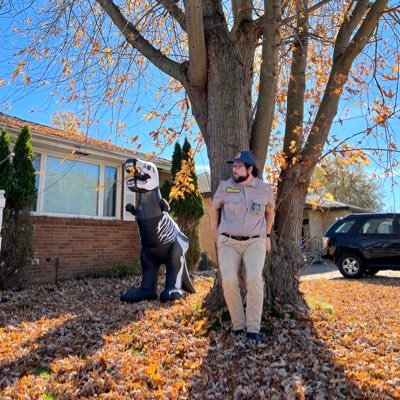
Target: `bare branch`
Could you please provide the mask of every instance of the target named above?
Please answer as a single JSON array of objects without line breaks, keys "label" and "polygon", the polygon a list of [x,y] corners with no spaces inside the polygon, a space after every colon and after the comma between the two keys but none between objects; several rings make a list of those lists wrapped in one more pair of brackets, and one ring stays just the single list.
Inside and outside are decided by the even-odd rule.
[{"label": "bare branch", "polygon": [[245,21],[250,21],[252,20],[252,16],[253,4],[251,0],[232,0],[232,9],[234,20],[234,25],[236,26],[240,25],[242,21],[247,20]]},{"label": "bare branch", "polygon": [[344,59],[351,60],[351,64],[355,58],[363,49],[370,38],[378,22],[386,7],[388,0],[376,0],[371,7],[366,17],[358,30],[351,41],[344,55]]},{"label": "bare branch", "polygon": [[[315,4],[311,7],[304,10],[304,13],[306,13],[309,15],[323,6],[328,3],[332,1],[333,0],[323,0],[318,3]],[[281,25],[286,25],[293,21],[297,18],[297,12],[296,15],[291,16],[290,18],[286,18],[281,21]]]},{"label": "bare branch", "polygon": [[287,106],[285,133],[283,151],[285,155],[289,158],[297,155],[301,148],[303,139],[304,100],[306,84],[306,72],[308,45],[308,14],[306,10],[308,5],[308,0],[299,0],[296,4],[297,24],[295,34],[296,39],[293,44],[293,52],[290,76],[288,85]]},{"label": "bare branch", "polygon": [[[302,152],[302,159],[308,163],[313,163],[317,159],[320,152],[325,143],[329,133],[333,119],[337,112],[339,100],[342,93],[343,87],[347,80],[352,64],[356,57],[364,48],[386,7],[389,0],[376,0],[371,7],[360,27],[345,50],[340,54],[333,60],[333,64],[331,72],[324,95],[305,147]],[[344,41],[349,34],[346,32],[342,37]],[[345,20],[344,24],[349,23]]]},{"label": "bare branch", "polygon": [[182,29],[182,30],[186,32],[187,31],[186,20],[186,16],[184,12],[182,10],[177,4],[175,0],[156,0],[159,4],[163,5],[170,15],[175,19]]},{"label": "bare branch", "polygon": [[333,57],[334,60],[344,52],[348,45],[356,27],[359,25],[369,5],[369,0],[359,0],[356,5],[353,11],[351,16],[344,15],[344,20],[342,24],[338,33],[335,47]]},{"label": "bare branch", "polygon": [[264,165],[267,155],[265,150],[268,146],[274,113],[277,84],[277,78],[276,71],[278,60],[280,37],[278,29],[281,13],[281,0],[265,0],[264,2],[266,15],[263,36],[262,65],[261,63],[259,94],[255,116],[252,126],[250,141],[250,148],[256,156],[260,167]]},{"label": "bare branch", "polygon": [[183,82],[185,78],[181,65],[165,56],[148,41],[144,38],[136,27],[125,18],[114,2],[105,0],[96,0],[124,36],[129,44],[136,49],[153,64],[162,71],[173,78],[181,82]]},{"label": "bare branch", "polygon": [[[254,23],[258,39],[263,34],[263,30],[265,14],[264,15],[257,19]],[[304,11],[308,14],[310,14],[313,12],[317,10],[326,4],[332,1],[333,0],[323,0]],[[297,16],[298,15],[294,15],[289,18],[282,19],[280,22],[280,25],[286,25],[295,20]]]},{"label": "bare branch", "polygon": [[206,84],[207,78],[207,54],[204,31],[203,20],[203,11],[202,0],[191,0],[187,6],[187,22],[189,50],[189,62],[188,77],[191,84],[198,88],[202,88]]}]

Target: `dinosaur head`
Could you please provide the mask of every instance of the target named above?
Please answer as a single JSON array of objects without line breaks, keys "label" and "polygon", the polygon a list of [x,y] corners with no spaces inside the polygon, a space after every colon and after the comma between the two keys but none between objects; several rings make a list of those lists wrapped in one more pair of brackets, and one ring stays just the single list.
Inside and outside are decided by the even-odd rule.
[{"label": "dinosaur head", "polygon": [[156,167],[153,163],[139,160],[134,158],[128,159],[125,163],[125,170],[128,174],[128,178],[126,184],[129,189],[134,192],[144,192],[151,191],[155,189],[159,186],[159,179],[158,172]]}]

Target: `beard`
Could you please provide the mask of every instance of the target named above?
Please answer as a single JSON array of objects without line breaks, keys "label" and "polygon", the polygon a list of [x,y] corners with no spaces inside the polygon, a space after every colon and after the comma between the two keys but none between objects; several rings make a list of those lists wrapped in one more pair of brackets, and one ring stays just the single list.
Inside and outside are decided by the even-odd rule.
[{"label": "beard", "polygon": [[245,181],[249,178],[249,174],[247,171],[246,176],[241,176],[235,177],[233,176],[232,178],[235,183],[240,183]]}]

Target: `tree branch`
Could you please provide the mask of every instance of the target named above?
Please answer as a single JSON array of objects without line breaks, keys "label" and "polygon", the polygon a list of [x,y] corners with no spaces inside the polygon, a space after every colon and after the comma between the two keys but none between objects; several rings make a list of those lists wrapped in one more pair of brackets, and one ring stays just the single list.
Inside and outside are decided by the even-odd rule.
[{"label": "tree branch", "polygon": [[349,44],[350,40],[352,34],[361,21],[369,5],[369,0],[359,0],[356,5],[350,17],[344,16],[344,20],[341,26],[337,36],[333,57],[333,61],[334,60],[343,53]]},{"label": "tree branch", "polygon": [[[333,0],[323,0],[308,8],[303,11],[303,12],[309,15],[323,6],[328,3],[332,1]],[[281,21],[281,25],[286,25],[296,19],[298,14],[296,11],[296,15],[294,15],[288,18],[286,18]]]},{"label": "tree branch", "polygon": [[185,79],[185,75],[183,72],[181,64],[174,61],[165,56],[161,51],[157,49],[148,41],[144,38],[136,27],[125,18],[113,1],[105,0],[96,0],[98,3],[108,15],[116,26],[124,36],[129,44],[136,49],[154,65],[163,72],[182,83]]},{"label": "tree branch", "polygon": [[[360,27],[345,50],[340,54],[333,60],[333,64],[327,86],[324,94],[310,134],[302,152],[301,151],[302,160],[308,163],[316,162],[327,139],[332,123],[333,119],[337,113],[338,105],[344,84],[347,82],[352,63],[365,46],[385,9],[389,0],[376,0],[370,8]],[[347,20],[342,23],[347,25]],[[360,0],[360,3],[365,1]]]},{"label": "tree branch", "polygon": [[240,25],[242,21],[247,20],[245,21],[250,21],[252,20],[252,16],[253,6],[252,0],[232,0],[232,9],[234,20],[234,26],[233,31],[235,27]]},{"label": "tree branch", "polygon": [[254,153],[261,168],[264,166],[267,155],[265,151],[268,147],[275,107],[277,84],[277,68],[280,40],[280,36],[278,28],[281,15],[281,0],[264,0],[265,12],[265,23],[263,31],[263,37],[262,60],[260,72],[260,77],[259,94],[257,102],[257,108],[251,131],[250,144],[250,148]]},{"label": "tree branch", "polygon": [[186,16],[184,12],[182,10],[177,4],[175,0],[157,0],[158,3],[164,6],[164,7],[168,12],[177,22],[179,24],[183,31],[187,32],[186,20]]},{"label": "tree branch", "polygon": [[308,46],[308,14],[307,12],[308,0],[299,0],[296,4],[297,24],[296,22],[295,40],[292,47],[293,51],[290,77],[288,85],[287,104],[286,121],[283,150],[284,154],[290,159],[292,156],[296,156],[301,148],[303,140],[304,99],[306,84],[306,73]]},{"label": "tree branch", "polygon": [[363,49],[370,38],[376,26],[388,3],[388,0],[377,0],[371,7],[366,17],[347,48],[343,58],[346,60],[352,59],[351,63],[355,58]]},{"label": "tree branch", "polygon": [[[257,19],[254,23],[256,32],[257,32],[257,37],[260,38],[263,33],[263,29],[264,23],[265,13],[264,15]],[[332,1],[333,0],[323,0],[304,11],[308,14],[310,14],[323,6],[328,3]],[[285,25],[291,22],[296,19],[297,15],[296,15],[291,16],[291,17],[283,19],[280,21],[280,25]]]},{"label": "tree branch", "polygon": [[191,84],[198,88],[204,87],[207,81],[207,53],[205,39],[203,20],[203,11],[202,0],[192,0],[188,2],[186,10],[187,14],[188,44],[189,42],[189,58],[188,79]]}]

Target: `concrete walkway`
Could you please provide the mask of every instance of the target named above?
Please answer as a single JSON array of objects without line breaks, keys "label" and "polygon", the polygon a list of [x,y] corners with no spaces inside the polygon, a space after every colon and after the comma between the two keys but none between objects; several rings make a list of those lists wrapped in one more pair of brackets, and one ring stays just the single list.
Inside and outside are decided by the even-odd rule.
[{"label": "concrete walkway", "polygon": [[[337,268],[333,263],[329,261],[324,260],[320,265],[315,263],[309,266],[302,267],[300,270],[300,280],[326,279],[345,279],[340,273]],[[381,271],[374,277],[379,277],[396,278],[400,280],[400,271],[385,270],[387,271]]]}]

